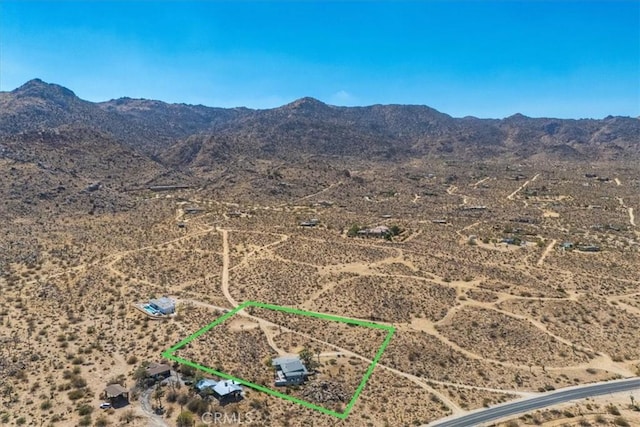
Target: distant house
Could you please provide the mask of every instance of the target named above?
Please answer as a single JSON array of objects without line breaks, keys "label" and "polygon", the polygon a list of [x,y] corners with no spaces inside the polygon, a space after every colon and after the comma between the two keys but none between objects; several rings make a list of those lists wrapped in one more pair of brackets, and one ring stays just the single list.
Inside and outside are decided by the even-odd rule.
[{"label": "distant house", "polygon": [[303,227],[314,227],[319,224],[319,220],[314,218],[307,221],[300,222],[299,225]]},{"label": "distant house", "polygon": [[198,382],[195,387],[201,394],[212,395],[220,401],[232,399],[235,400],[242,396],[242,388],[237,382],[230,380],[217,381],[210,379],[203,379]]},{"label": "distant house", "polygon": [[574,248],[574,244],[571,242],[564,242],[560,245],[563,250],[570,250]]},{"label": "distant house", "polygon": [[148,189],[155,192],[164,191],[178,190],[191,188],[190,186],[186,185],[155,185],[153,186],[149,186]]},{"label": "distant house", "polygon": [[150,300],[149,305],[162,314],[166,315],[171,314],[175,312],[175,302],[171,299],[167,297],[163,297],[159,298]]},{"label": "distant house", "polygon": [[273,358],[272,363],[276,371],[275,384],[277,386],[298,385],[304,383],[309,373],[307,369],[298,356],[282,356],[284,357]]},{"label": "distant house", "polygon": [[504,243],[510,245],[515,245],[519,244],[519,241],[514,238],[503,238],[501,241],[501,243]]},{"label": "distant house", "polygon": [[161,380],[167,378],[171,375],[171,369],[169,365],[163,364],[151,363],[146,369],[146,376],[153,379],[157,380]]},{"label": "distant house", "polygon": [[204,209],[196,207],[188,207],[184,209],[185,214],[196,214],[204,211]]},{"label": "distant house", "polygon": [[598,252],[600,251],[600,247],[595,245],[582,245],[577,247],[578,250],[584,252]]},{"label": "distant house", "polygon": [[386,226],[378,226],[376,227],[363,229],[358,231],[357,233],[359,236],[370,237],[383,237],[391,235],[391,230]]}]

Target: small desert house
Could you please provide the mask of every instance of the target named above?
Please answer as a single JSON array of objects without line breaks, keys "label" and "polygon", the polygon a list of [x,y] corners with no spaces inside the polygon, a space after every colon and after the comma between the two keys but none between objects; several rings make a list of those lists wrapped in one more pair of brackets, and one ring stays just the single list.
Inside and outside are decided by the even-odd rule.
[{"label": "small desert house", "polygon": [[128,402],[129,396],[129,392],[126,388],[119,384],[110,384],[106,386],[103,392],[102,397],[110,402],[112,406],[116,407],[119,406],[125,406]]},{"label": "small desert house", "polygon": [[272,363],[275,369],[275,385],[279,386],[298,385],[304,383],[309,373],[307,369],[298,356],[282,356],[284,357],[273,358]]},{"label": "small desert house", "polygon": [[163,364],[151,363],[146,369],[146,376],[155,380],[162,380],[171,376],[171,369],[169,365]]},{"label": "small desert house", "polygon": [[372,228],[362,229],[357,232],[358,236],[371,237],[385,237],[391,235],[391,231],[389,227],[383,225],[377,226]]},{"label": "small desert house", "polygon": [[298,224],[302,227],[314,227],[318,225],[319,224],[319,220],[314,218],[309,220],[301,222]]},{"label": "small desert house", "polygon": [[210,379],[201,379],[195,386],[201,395],[213,395],[218,401],[237,400],[242,397],[242,388],[237,382],[230,380],[217,381]]},{"label": "small desert house", "polygon": [[156,310],[162,314],[166,315],[171,314],[175,312],[175,302],[171,299],[167,297],[160,297],[162,298],[152,299],[149,301],[149,305]]}]

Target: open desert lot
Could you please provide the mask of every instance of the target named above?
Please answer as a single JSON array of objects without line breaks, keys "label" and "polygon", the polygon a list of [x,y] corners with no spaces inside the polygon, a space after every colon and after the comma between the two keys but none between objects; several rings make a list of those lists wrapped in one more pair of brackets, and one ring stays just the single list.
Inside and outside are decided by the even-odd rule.
[{"label": "open desert lot", "polygon": [[[156,192],[142,189],[126,193],[127,208],[89,214],[80,195],[80,207],[59,213],[45,197],[22,207],[9,201],[0,207],[4,220],[0,225],[2,262],[0,324],[0,423],[7,425],[91,425],[172,426],[180,413],[191,412],[197,420],[205,411],[249,415],[254,426],[410,426],[558,388],[640,374],[640,231],[628,209],[640,210],[640,183],[637,164],[569,164],[484,162],[479,164],[418,160],[399,165],[340,160],[345,163],[327,171],[320,166],[295,171],[297,181],[287,177],[291,169],[260,164],[255,167],[279,172],[290,186],[274,186],[284,191],[256,191],[272,184],[270,179],[243,180],[242,188],[211,178],[189,188]],[[190,383],[214,376],[163,358],[162,352],[247,300],[387,325],[396,329],[345,420],[245,386],[243,399],[222,405],[198,396]],[[384,331],[258,308],[243,310],[177,352],[178,356],[273,389],[272,357],[310,351],[315,372],[306,383],[285,393],[339,412],[343,412],[386,337]],[[618,402],[622,415],[614,415],[608,403],[596,401],[528,414],[499,425],[611,425],[618,416],[633,424],[637,413]],[[117,383],[129,390],[129,402],[121,407],[99,409],[105,386]],[[177,314],[155,318],[136,306],[165,295],[175,301]],[[174,374],[162,383],[144,378],[149,363],[168,363]],[[384,225],[396,232],[380,235],[355,232]],[[23,173],[5,161],[0,173]],[[605,182],[584,175],[593,172],[610,178]],[[8,181],[1,181],[2,191],[10,194]]]}]

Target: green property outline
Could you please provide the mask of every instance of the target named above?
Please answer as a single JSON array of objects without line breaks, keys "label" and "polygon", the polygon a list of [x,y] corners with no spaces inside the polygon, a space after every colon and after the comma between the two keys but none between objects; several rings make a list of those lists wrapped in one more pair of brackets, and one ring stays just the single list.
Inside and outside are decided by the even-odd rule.
[{"label": "green property outline", "polygon": [[[396,330],[394,326],[320,313],[301,310],[289,307],[268,304],[255,301],[246,301],[171,347],[162,353],[163,357],[225,379],[232,380],[247,387],[300,404],[308,408],[317,410],[325,414],[331,415],[341,419],[346,419],[367,382]],[[247,307],[257,307],[334,321],[377,329],[386,330],[387,335],[368,368],[353,396],[342,413],[335,411],[277,391],[230,375],[182,358],[173,354],[181,348]]]}]

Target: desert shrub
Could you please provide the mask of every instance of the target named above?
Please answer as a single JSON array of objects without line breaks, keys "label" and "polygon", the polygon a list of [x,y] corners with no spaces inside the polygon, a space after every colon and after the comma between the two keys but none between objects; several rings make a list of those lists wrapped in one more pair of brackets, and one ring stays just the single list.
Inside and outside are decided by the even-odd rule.
[{"label": "desert shrub", "polygon": [[177,403],[181,405],[186,405],[189,400],[189,396],[186,394],[182,393],[178,395],[177,399]]},{"label": "desert shrub", "polygon": [[84,416],[92,413],[93,409],[93,407],[89,405],[85,404],[82,404],[78,409],[79,414],[82,416]]},{"label": "desert shrub", "polygon": [[628,421],[624,418],[620,416],[619,416],[614,419],[614,424],[617,426],[626,427],[630,427],[630,425]]},{"label": "desert shrub", "polygon": [[71,382],[74,387],[77,388],[82,388],[86,386],[87,384],[86,380],[83,378],[78,376],[74,378],[73,378]]},{"label": "desert shrub", "polygon": [[618,407],[612,404],[611,404],[607,406],[607,411],[612,415],[614,415],[619,416],[620,414]]},{"label": "desert shrub", "polygon": [[177,418],[176,423],[177,427],[191,427],[193,424],[193,415],[190,413],[185,411],[185,412],[180,413]]},{"label": "desert shrub", "polygon": [[178,393],[175,391],[169,391],[167,394],[166,398],[167,402],[172,403],[176,402],[176,401],[178,397]]},{"label": "desert shrub", "polygon": [[191,412],[196,413],[200,415],[208,411],[208,402],[202,399],[198,398],[193,398],[187,403],[187,407]]},{"label": "desert shrub", "polygon": [[595,421],[599,424],[606,424],[607,422],[606,417],[600,414],[599,414],[595,417]]},{"label": "desert shrub", "polygon": [[77,389],[69,392],[68,395],[69,399],[73,401],[80,399],[85,396],[85,391],[81,389]]},{"label": "desert shrub", "polygon": [[121,415],[119,419],[120,421],[126,423],[124,424],[128,424],[133,421],[137,418],[133,410],[127,410]]}]

